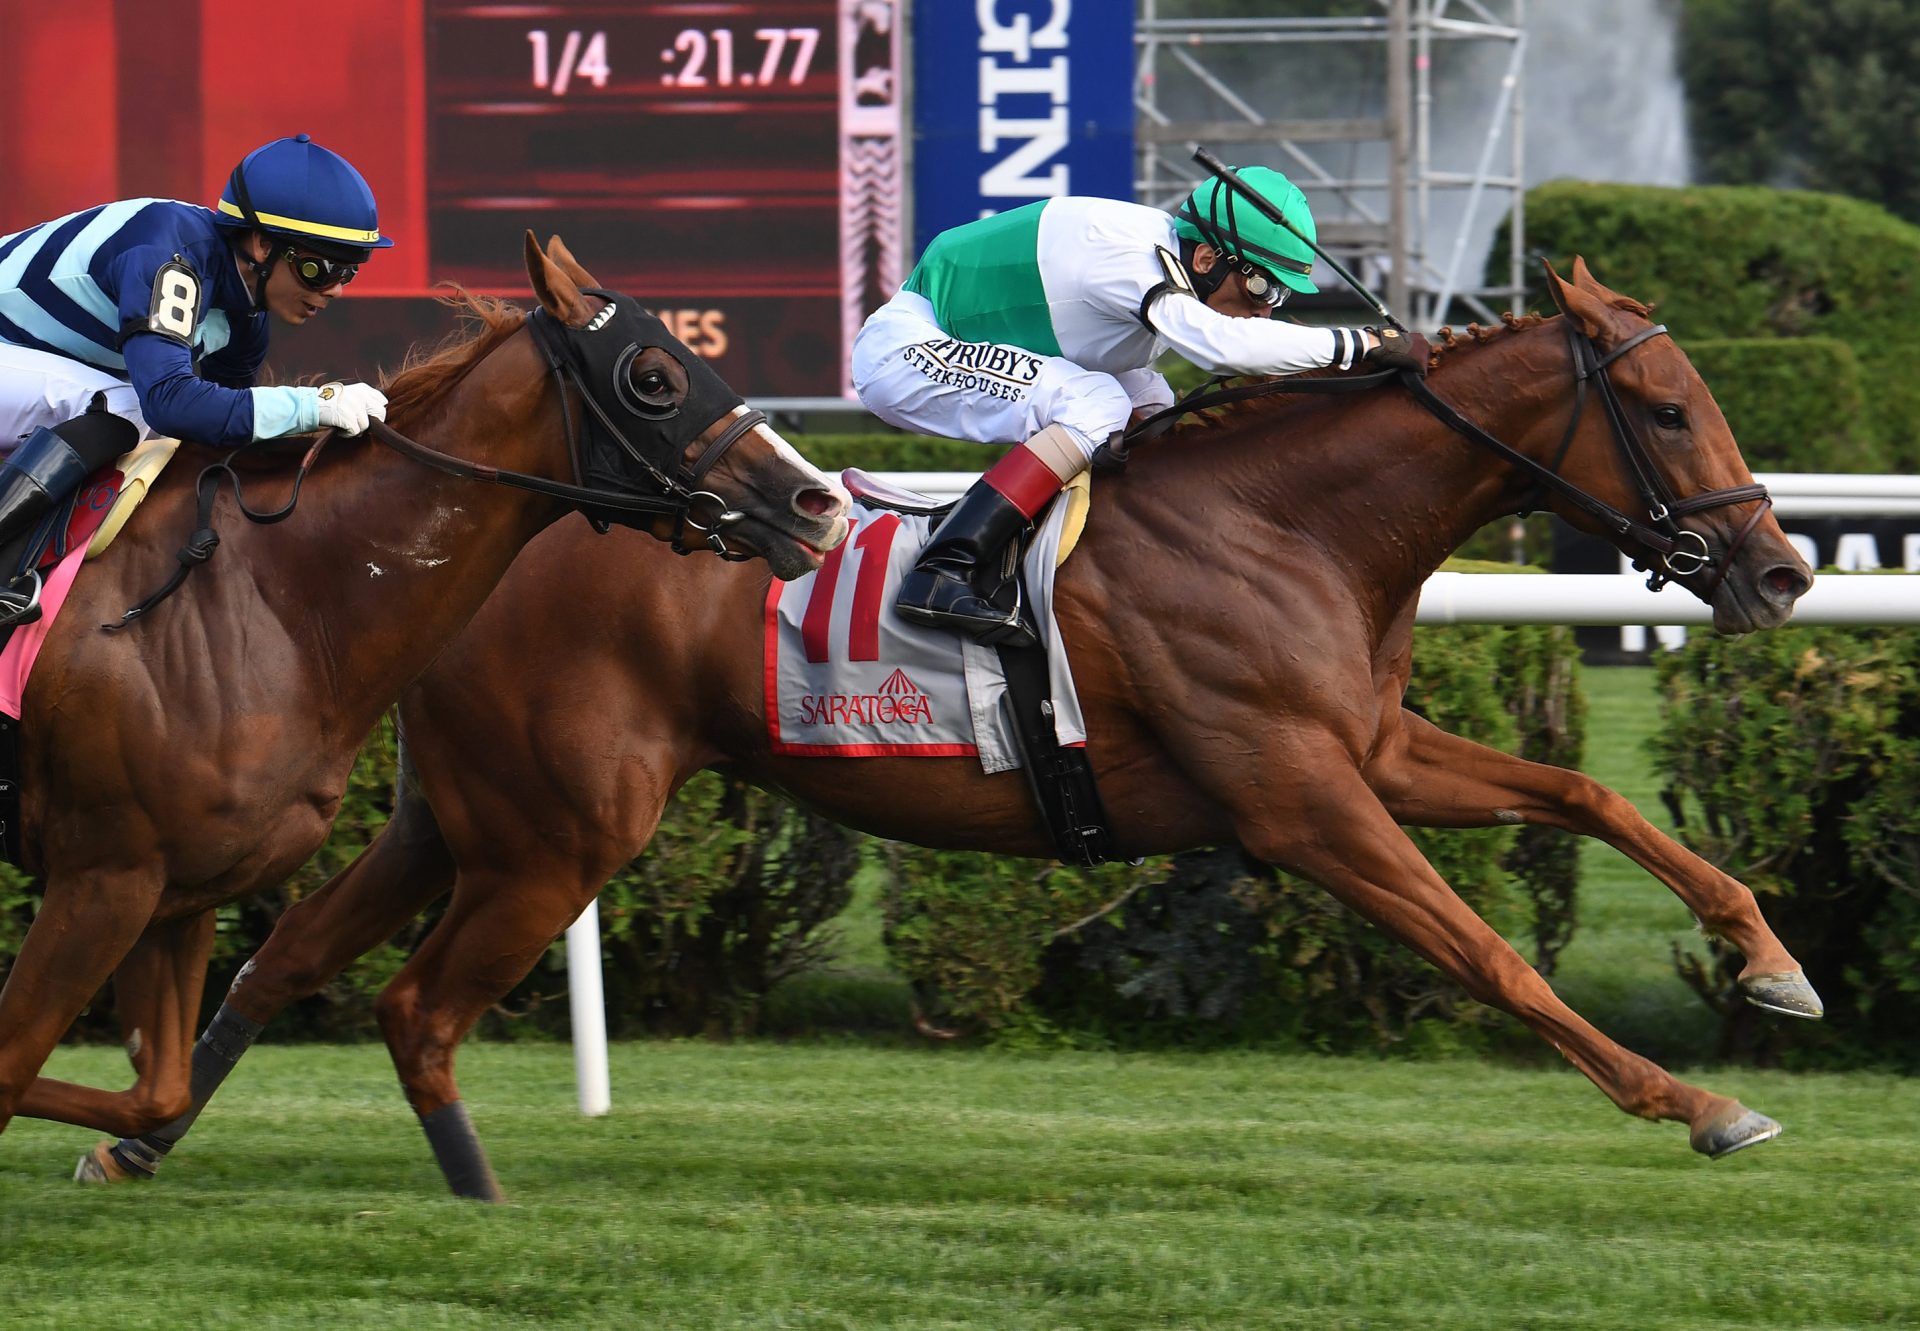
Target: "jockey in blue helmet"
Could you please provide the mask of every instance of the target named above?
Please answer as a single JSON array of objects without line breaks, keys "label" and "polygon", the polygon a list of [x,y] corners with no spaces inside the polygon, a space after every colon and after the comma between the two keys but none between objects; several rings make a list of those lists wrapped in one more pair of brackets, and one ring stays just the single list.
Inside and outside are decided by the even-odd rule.
[{"label": "jockey in blue helmet", "polygon": [[[253,386],[269,345],[268,313],[297,326],[326,308],[374,251],[393,244],[379,232],[374,195],[362,176],[344,159],[302,134],[265,144],[246,155],[230,174],[216,209],[165,199],[141,198],[105,204],[0,237],[0,451],[12,450],[0,470],[0,551],[89,475],[142,438],[163,434],[228,447],[328,427],[356,433],[385,413],[385,396],[365,382],[308,387]],[[13,568],[0,568],[0,626],[38,615],[30,597],[4,588]]]}]

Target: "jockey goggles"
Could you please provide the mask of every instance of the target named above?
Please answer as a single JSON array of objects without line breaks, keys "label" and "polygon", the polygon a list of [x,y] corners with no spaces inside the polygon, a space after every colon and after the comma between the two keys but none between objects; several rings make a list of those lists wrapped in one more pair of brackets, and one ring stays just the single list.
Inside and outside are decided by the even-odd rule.
[{"label": "jockey goggles", "polygon": [[1236,258],[1231,261],[1235,270],[1242,276],[1245,289],[1249,296],[1264,303],[1271,310],[1279,308],[1291,294],[1291,289],[1257,266]]},{"label": "jockey goggles", "polygon": [[288,246],[284,252],[285,261],[298,282],[308,290],[318,293],[337,285],[343,285],[352,281],[357,272],[358,264],[341,262],[302,252],[296,246]]}]

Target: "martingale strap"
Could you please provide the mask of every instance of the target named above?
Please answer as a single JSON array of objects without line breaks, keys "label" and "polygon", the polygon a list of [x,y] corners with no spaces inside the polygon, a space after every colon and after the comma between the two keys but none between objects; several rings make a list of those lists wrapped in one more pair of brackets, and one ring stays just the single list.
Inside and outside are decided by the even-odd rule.
[{"label": "martingale strap", "polygon": [[101,625],[103,631],[118,632],[130,626],[175,592],[194,568],[209,561],[221,541],[211,519],[222,480],[230,480],[240,512],[251,522],[267,526],[284,520],[294,512],[304,482],[324,446],[335,434],[330,429],[319,436],[301,459],[287,502],[277,510],[264,511],[252,509],[247,502],[241,477],[232,467],[230,457],[205,467],[196,480],[197,508],[196,527],[176,556],[177,566],[163,586],[123,613],[120,622]]}]

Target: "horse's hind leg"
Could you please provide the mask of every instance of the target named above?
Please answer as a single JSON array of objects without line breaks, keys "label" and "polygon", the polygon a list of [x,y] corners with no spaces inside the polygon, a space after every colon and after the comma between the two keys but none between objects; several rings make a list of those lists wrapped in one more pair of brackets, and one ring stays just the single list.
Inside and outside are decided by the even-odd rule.
[{"label": "horse's hind leg", "polygon": [[1401,717],[1403,742],[1385,745],[1366,770],[1368,782],[1398,822],[1426,826],[1487,826],[1523,822],[1560,828],[1609,843],[1668,886],[1710,930],[1740,950],[1747,963],[1739,980],[1744,993],[1756,1006],[1798,1017],[1819,1018],[1824,1010],[1801,967],[1767,925],[1751,890],[1656,830],[1625,798],[1581,773],[1524,760],[1450,734],[1408,711]]},{"label": "horse's hind leg", "polygon": [[56,871],[50,875],[41,905],[0,990],[0,1130],[10,1121],[62,1035],[137,942],[158,901],[163,886],[157,869],[149,865],[114,870]]},{"label": "horse's hind leg", "polygon": [[1286,801],[1235,811],[1239,838],[1250,852],[1320,883],[1352,909],[1436,965],[1476,999],[1509,1012],[1555,1046],[1622,1109],[1637,1116],[1688,1122],[1694,1148],[1716,1156],[1775,1136],[1780,1125],[1731,1101],[1679,1081],[1655,1064],[1618,1046],[1566,1006],[1532,967],[1458,897],[1419,852],[1335,745],[1324,751],[1265,765],[1267,770],[1311,773],[1311,778],[1288,786]]},{"label": "horse's hind leg", "polygon": [[[237,976],[223,1004],[192,1050],[189,1096],[177,1115],[149,1129],[110,1129],[125,1134],[118,1143],[101,1143],[81,1165],[89,1181],[110,1181],[131,1176],[153,1177],[163,1159],[185,1135],[264,1025],[293,1002],[313,994],[356,959],[390,937],[453,884],[453,864],[422,801],[416,809],[404,799],[393,818],[361,855],[324,885],[283,912],[268,940]],[[187,1020],[197,1011],[200,983],[196,982]]]}]

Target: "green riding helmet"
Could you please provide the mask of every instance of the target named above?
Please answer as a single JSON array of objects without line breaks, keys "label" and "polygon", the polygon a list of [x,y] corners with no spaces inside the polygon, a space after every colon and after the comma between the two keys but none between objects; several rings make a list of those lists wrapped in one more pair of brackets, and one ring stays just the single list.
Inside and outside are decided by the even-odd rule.
[{"label": "green riding helmet", "polygon": [[1317,228],[1304,193],[1281,172],[1262,166],[1235,168],[1240,179],[1280,212],[1293,231],[1274,222],[1223,180],[1215,176],[1197,186],[1175,216],[1175,231],[1184,239],[1205,243],[1266,269],[1292,290],[1309,295],[1319,290],[1310,277],[1316,255],[1302,235],[1317,242]]}]

